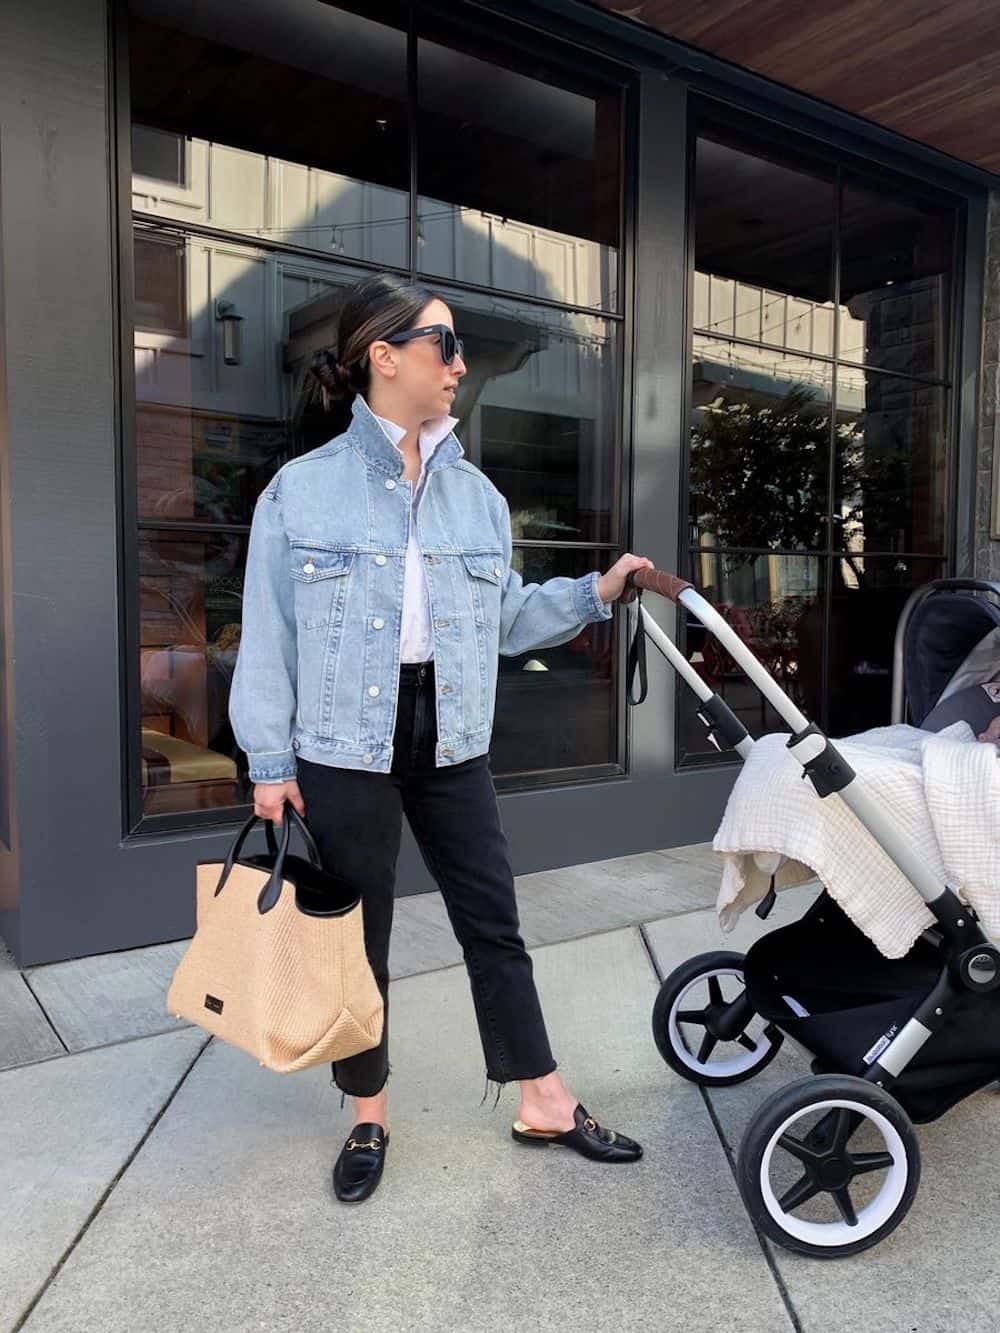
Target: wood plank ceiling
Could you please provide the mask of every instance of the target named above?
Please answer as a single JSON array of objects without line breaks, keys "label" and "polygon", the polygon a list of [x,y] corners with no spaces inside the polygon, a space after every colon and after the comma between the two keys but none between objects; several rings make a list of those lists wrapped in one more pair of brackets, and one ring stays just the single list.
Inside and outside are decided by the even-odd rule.
[{"label": "wood plank ceiling", "polygon": [[1000,172],[1000,0],[847,0],[829,5],[792,0],[596,0],[601,7],[637,21],[744,68],[859,115],[944,152],[991,171]]}]

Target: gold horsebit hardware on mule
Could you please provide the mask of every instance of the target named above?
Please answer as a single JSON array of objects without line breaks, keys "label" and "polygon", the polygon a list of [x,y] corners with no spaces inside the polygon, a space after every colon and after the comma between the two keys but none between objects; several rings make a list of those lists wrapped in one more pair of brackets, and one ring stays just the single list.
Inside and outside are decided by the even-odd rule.
[{"label": "gold horsebit hardware on mule", "polygon": [[362,1148],[369,1148],[373,1150],[379,1150],[382,1145],[381,1140],[375,1138],[369,1141],[364,1141],[358,1142],[351,1136],[346,1146],[349,1151],[353,1151]]},{"label": "gold horsebit hardware on mule", "polygon": [[[584,1128],[591,1132],[599,1132],[600,1128],[597,1122],[591,1117],[587,1117],[584,1122]],[[616,1141],[616,1136],[615,1131],[607,1130],[602,1131],[606,1136],[606,1141],[612,1143]]]}]

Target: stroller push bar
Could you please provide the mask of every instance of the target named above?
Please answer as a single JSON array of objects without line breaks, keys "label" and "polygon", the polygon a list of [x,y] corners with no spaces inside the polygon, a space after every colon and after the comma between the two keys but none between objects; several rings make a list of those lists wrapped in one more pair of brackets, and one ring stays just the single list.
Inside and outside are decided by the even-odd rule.
[{"label": "stroller push bar", "polygon": [[[700,621],[723,646],[793,732],[787,745],[822,798],[837,793],[926,901],[949,938],[961,938],[973,915],[901,836],[883,810],[857,782],[855,773],[817,725],[812,725],[715,608],[687,581],[664,571],[649,569],[635,571],[627,580],[635,589],[654,591],[676,602]],[[672,642],[640,606],[640,613],[644,630],[702,700],[715,697]],[[754,744],[751,740],[739,749],[742,758]]]}]

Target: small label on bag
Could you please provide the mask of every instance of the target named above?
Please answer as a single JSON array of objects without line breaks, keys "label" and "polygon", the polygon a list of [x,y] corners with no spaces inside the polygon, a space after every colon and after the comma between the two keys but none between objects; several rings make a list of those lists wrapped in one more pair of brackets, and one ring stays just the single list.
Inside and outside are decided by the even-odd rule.
[{"label": "small label on bag", "polygon": [[223,1011],[224,1001],[210,994],[206,994],[204,1003],[206,1008],[220,1015]]}]

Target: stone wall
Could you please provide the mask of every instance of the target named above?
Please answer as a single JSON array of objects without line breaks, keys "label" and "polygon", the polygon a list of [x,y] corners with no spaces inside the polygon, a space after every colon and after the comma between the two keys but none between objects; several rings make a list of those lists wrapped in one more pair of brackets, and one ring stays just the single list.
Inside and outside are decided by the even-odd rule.
[{"label": "stone wall", "polygon": [[976,520],[974,543],[975,575],[1000,581],[1000,539],[991,539],[991,522],[998,451],[1000,447],[1000,192],[994,192],[990,199],[988,227],[987,276],[984,309],[984,330],[981,405],[977,467]]}]

